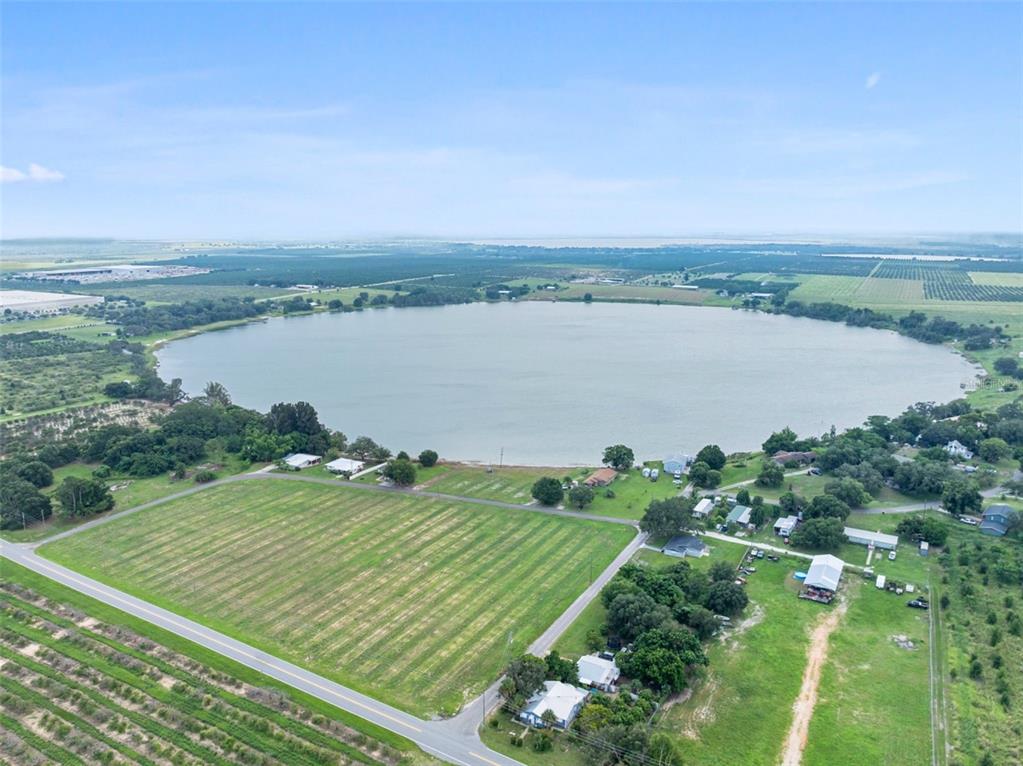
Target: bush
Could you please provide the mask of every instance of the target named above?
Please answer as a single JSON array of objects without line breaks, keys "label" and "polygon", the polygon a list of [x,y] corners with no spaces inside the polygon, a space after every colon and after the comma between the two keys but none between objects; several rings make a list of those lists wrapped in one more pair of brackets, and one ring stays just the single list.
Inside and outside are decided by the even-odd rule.
[{"label": "bush", "polygon": [[195,483],[206,483],[211,482],[217,479],[217,474],[209,470],[202,470],[197,472],[193,478]]},{"label": "bush", "polygon": [[437,451],[427,449],[421,452],[418,457],[418,461],[422,467],[427,468],[434,466],[437,462],[439,458]]}]

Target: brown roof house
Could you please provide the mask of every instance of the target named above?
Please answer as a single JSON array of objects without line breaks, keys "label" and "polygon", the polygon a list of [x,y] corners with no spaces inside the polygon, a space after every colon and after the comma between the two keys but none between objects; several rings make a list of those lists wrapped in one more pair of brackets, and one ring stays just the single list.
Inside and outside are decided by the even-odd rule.
[{"label": "brown roof house", "polygon": [[595,471],[582,482],[587,486],[592,487],[605,486],[609,485],[617,477],[617,473],[614,469],[605,467]]}]

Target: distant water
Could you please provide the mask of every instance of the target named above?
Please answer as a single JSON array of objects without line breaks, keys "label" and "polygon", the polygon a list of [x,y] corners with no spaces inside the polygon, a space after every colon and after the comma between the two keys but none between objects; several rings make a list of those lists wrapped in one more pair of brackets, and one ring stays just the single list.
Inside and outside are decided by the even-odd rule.
[{"label": "distant water", "polygon": [[918,343],[893,333],[813,320],[715,308],[647,305],[526,302],[377,310],[276,319],[175,341],[158,353],[163,378],[181,377],[188,392],[196,395],[210,379],[224,383],[237,403],[266,412],[273,402],[307,400],[317,408],[324,423],[353,437],[366,434],[396,451],[437,450],[443,458],[496,462],[503,448],[504,464],[563,465],[599,463],[603,446],[620,441],[633,447],[639,457],[651,459],[676,450],[692,452],[707,442],[719,443],[726,452],[757,449],[769,433],[787,425],[803,435],[860,424],[870,414],[894,415],[917,401],[947,401],[961,395],[960,384],[974,378],[973,366],[946,348]]}]

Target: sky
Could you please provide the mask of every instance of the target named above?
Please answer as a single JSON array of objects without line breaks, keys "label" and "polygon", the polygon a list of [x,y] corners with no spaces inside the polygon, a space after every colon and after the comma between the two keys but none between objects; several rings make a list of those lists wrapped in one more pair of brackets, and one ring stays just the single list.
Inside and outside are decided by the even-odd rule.
[{"label": "sky", "polygon": [[3,3],[0,162],[0,233],[3,237],[78,236],[183,239],[337,239],[370,237],[509,238],[700,236],[706,234],[1021,232],[1023,223],[1023,3],[494,4]]}]

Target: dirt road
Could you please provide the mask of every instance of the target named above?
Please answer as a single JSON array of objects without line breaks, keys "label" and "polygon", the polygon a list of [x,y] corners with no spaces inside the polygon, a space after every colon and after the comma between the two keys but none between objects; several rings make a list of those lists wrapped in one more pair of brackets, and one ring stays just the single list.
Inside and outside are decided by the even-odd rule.
[{"label": "dirt road", "polygon": [[802,755],[806,745],[809,726],[817,699],[821,674],[827,655],[828,644],[830,635],[838,626],[847,609],[847,603],[843,598],[835,609],[821,619],[811,634],[807,661],[799,694],[793,708],[793,720],[786,738],[781,759],[781,766],[800,766]]}]

